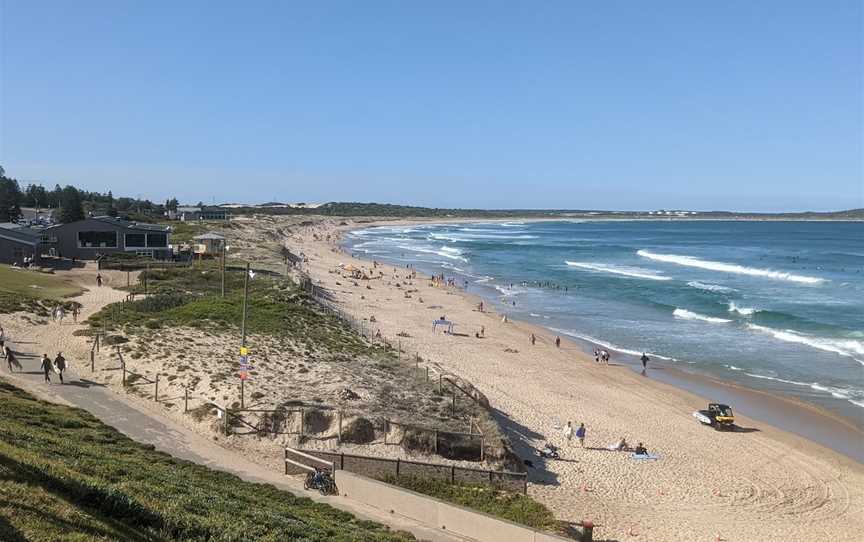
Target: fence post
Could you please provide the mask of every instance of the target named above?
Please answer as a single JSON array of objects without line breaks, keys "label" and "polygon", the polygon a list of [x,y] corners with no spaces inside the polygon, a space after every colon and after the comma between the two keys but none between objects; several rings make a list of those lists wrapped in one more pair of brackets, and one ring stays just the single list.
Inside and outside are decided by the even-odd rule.
[{"label": "fence post", "polygon": [[429,368],[427,365],[426,370],[426,380],[428,383],[429,379]]},{"label": "fence post", "polygon": [[455,471],[456,467],[455,466],[451,466],[451,484],[455,484]]},{"label": "fence post", "polygon": [[396,477],[398,478],[400,475],[400,466],[401,462],[399,458],[397,458],[396,463]]},{"label": "fence post", "polygon": [[93,349],[91,347],[90,355],[91,369],[91,373],[94,372],[95,368],[95,353]]},{"label": "fence post", "polygon": [[155,377],[155,382],[154,401],[158,403],[159,380],[159,374],[157,373]]},{"label": "fence post", "polygon": [[485,461],[485,437],[481,435],[480,440],[480,460],[481,462]]},{"label": "fence post", "polygon": [[344,470],[344,458],[345,456],[344,452],[340,454],[340,470]]},{"label": "fence post", "polygon": [[184,388],[184,413],[188,412],[188,388]]},{"label": "fence post", "polygon": [[288,456],[288,450],[286,447],[284,450],[284,467],[285,475],[288,475],[288,460],[287,462]]}]

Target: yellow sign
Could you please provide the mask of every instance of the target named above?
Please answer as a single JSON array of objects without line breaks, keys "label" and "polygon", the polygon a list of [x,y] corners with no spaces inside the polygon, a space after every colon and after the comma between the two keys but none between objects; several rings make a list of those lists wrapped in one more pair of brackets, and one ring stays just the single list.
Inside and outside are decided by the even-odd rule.
[{"label": "yellow sign", "polygon": [[240,350],[240,355],[243,356],[247,356],[248,354],[248,348],[246,347],[241,347]]}]

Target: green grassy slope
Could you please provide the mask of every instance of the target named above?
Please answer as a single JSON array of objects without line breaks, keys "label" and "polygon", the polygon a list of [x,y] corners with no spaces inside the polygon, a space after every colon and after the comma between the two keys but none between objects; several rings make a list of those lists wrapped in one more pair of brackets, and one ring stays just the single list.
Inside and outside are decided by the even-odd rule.
[{"label": "green grassy slope", "polygon": [[7,542],[31,541],[80,542],[113,540],[132,541],[208,541],[212,542],[247,541],[396,541],[412,539],[410,535],[388,532],[386,528],[269,486],[245,482],[234,476],[174,458],[132,440],[104,424],[85,411],[40,401],[0,378],[0,540]]}]

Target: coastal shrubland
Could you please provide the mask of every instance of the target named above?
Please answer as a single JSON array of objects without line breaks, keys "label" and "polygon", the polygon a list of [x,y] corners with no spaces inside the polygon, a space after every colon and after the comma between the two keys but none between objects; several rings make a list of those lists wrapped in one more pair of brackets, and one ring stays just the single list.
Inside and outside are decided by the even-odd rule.
[{"label": "coastal shrubland", "polygon": [[91,542],[109,540],[136,541],[273,541],[280,540],[341,541],[365,540],[385,542],[414,539],[410,534],[389,532],[387,528],[267,485],[248,483],[232,475],[177,459],[132,440],[96,419],[86,411],[41,401],[0,379],[0,470],[0,540],[14,542],[27,540]]}]

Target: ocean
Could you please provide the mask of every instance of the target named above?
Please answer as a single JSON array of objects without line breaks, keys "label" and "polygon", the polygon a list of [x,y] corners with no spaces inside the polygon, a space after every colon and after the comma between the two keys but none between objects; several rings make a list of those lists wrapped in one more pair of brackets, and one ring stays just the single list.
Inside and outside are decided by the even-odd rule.
[{"label": "ocean", "polygon": [[517,221],[498,223],[431,224],[414,226],[386,226],[353,231],[346,236],[346,248],[360,256],[399,265],[411,264],[427,274],[443,273],[495,305],[497,311],[548,328],[550,332],[607,348],[618,358],[634,359],[646,351],[652,361],[751,388],[787,394],[859,421],[864,417],[864,223],[830,222],[658,221]]}]

